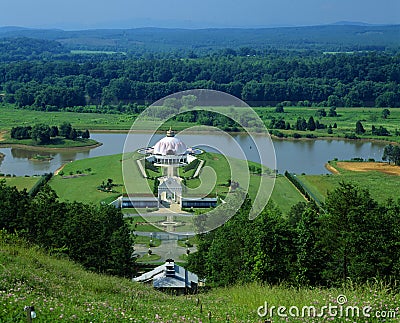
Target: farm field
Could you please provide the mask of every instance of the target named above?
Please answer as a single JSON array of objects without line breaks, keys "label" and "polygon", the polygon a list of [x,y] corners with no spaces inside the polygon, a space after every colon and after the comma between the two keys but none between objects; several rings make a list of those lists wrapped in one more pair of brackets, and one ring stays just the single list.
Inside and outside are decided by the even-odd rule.
[{"label": "farm field", "polygon": [[328,191],[332,191],[341,181],[350,182],[370,191],[371,196],[379,202],[385,202],[390,198],[396,200],[399,198],[400,178],[398,175],[391,175],[383,172],[370,170],[366,171],[353,171],[340,167],[340,165],[352,165],[354,162],[345,162],[347,163],[331,161],[330,165],[338,170],[339,174],[319,175],[297,175],[297,177],[304,186],[322,202],[325,200]]}]

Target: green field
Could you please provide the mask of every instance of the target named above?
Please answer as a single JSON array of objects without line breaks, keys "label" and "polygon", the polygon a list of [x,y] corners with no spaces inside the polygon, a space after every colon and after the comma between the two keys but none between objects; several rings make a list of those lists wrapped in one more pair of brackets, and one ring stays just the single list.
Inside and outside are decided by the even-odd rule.
[{"label": "green field", "polygon": [[[13,127],[20,126],[25,126],[43,123],[50,125],[59,125],[65,122],[71,123],[74,128],[84,130],[82,129],[99,130],[129,130],[134,122],[136,115],[126,114],[107,114],[89,113],[67,112],[47,112],[19,109],[15,108],[11,105],[7,105],[6,107],[0,105],[0,113],[1,117],[0,126],[0,131],[5,130],[9,130]],[[193,124],[180,122],[178,123],[168,122],[161,128],[166,131],[170,126],[174,125],[174,130],[181,130],[187,127],[193,126]],[[149,129],[154,123],[149,121],[138,126],[137,129]]]},{"label": "green field", "polygon": [[[268,306],[295,306],[300,307],[312,305],[320,309],[322,306],[335,305],[338,295],[345,295],[350,306],[370,305],[372,309],[367,322],[374,323],[383,321],[374,317],[377,311],[397,309],[394,313],[398,318],[399,293],[383,284],[371,283],[364,285],[357,285],[351,282],[338,288],[294,288],[282,286],[263,286],[255,283],[224,288],[214,288],[196,295],[177,296],[155,291],[151,286],[132,282],[132,280],[96,274],[83,270],[81,266],[67,260],[51,258],[37,247],[26,246],[20,241],[0,233],[0,261],[1,265],[0,276],[1,285],[0,292],[0,302],[2,306],[0,313],[0,322],[26,322],[24,310],[25,305],[34,305],[37,318],[33,321],[42,322],[68,321],[85,322],[118,322],[123,321],[146,322],[263,322],[271,317],[260,318],[257,313],[258,308],[268,301]],[[286,318],[274,316],[273,322],[287,322]],[[306,316],[301,322],[315,322],[315,318]],[[385,322],[397,322],[393,317]],[[360,321],[355,316],[349,322]],[[346,322],[346,318],[338,319],[337,322]]]},{"label": "green field", "polygon": [[22,177],[0,177],[0,181],[4,179],[6,181],[6,185],[11,186],[15,186],[18,190],[22,190],[25,189],[28,191],[30,190],[41,177],[40,176],[36,177],[37,176],[28,177],[24,177],[20,176]]},{"label": "green field", "polygon": [[[304,118],[307,122],[310,116],[327,126],[337,124],[337,129],[334,128],[332,134],[328,134],[326,129],[321,129],[313,131],[279,130],[277,130],[291,137],[296,132],[304,137],[308,134],[312,134],[318,137],[340,137],[344,138],[346,134],[349,135],[355,132],[355,125],[358,120],[361,121],[366,132],[364,135],[357,135],[361,138],[365,138],[400,142],[400,136],[394,136],[396,130],[400,130],[400,109],[393,108],[389,109],[391,115],[386,119],[382,118],[382,108],[336,108],[337,117],[317,117],[316,113],[319,107],[284,107],[284,113],[276,113],[274,108],[254,108],[268,128],[272,116],[276,119],[283,118],[293,127],[299,117]],[[373,124],[377,128],[380,126],[386,127],[391,134],[389,137],[376,136],[371,135],[371,128]],[[327,113],[330,108],[324,108]]]},{"label": "green field", "polygon": [[341,181],[350,182],[370,191],[371,196],[376,200],[380,202],[385,202],[390,198],[395,200],[399,199],[400,183],[400,177],[395,175],[390,175],[376,171],[362,172],[358,172],[346,170],[337,167],[335,162],[331,162],[332,165],[340,171],[340,174],[322,175],[297,175],[297,177],[305,187],[311,191],[316,197],[322,201],[324,201],[328,191],[333,191]]},{"label": "green field", "polygon": [[81,129],[129,129],[133,120],[134,120],[135,116],[125,115],[99,114],[93,113],[59,112],[46,112],[26,110],[7,107],[0,107],[1,120],[0,129],[3,130],[9,130],[13,127],[18,126],[24,126],[33,125],[37,123],[44,123],[50,125],[59,125],[65,122],[71,123],[74,128]]},{"label": "green field", "polygon": [[[333,130],[333,134],[328,134],[326,129],[322,129],[314,131],[278,130],[291,137],[296,132],[305,137],[306,134],[312,134],[318,137],[342,137],[354,133],[356,121],[360,120],[367,132],[359,137],[364,138],[386,140],[400,142],[400,136],[394,136],[396,130],[400,130],[400,109],[393,108],[389,109],[391,114],[386,120],[382,118],[382,108],[337,108],[338,117],[316,117],[317,107],[284,107],[284,113],[276,113],[274,108],[268,107],[254,108],[254,109],[268,127],[272,117],[278,119],[282,117],[293,126],[295,124],[298,117],[304,117],[307,121],[310,116],[328,126],[336,123],[338,128]],[[105,130],[129,130],[134,122],[136,115],[123,114],[104,114],[88,113],[66,112],[46,112],[17,109],[10,105],[2,106],[0,108],[1,121],[0,124],[0,130],[9,130],[14,126],[33,125],[37,123],[45,123],[51,125],[59,125],[64,122],[70,122],[76,129]],[[193,123],[189,123],[168,121],[159,130],[167,130],[171,125],[178,131],[194,125]],[[392,136],[385,137],[371,136],[371,130],[372,124],[377,127],[382,126],[388,129]],[[145,121],[135,127],[138,130],[154,129],[155,123],[151,121]],[[330,108],[324,108],[327,112]]]}]

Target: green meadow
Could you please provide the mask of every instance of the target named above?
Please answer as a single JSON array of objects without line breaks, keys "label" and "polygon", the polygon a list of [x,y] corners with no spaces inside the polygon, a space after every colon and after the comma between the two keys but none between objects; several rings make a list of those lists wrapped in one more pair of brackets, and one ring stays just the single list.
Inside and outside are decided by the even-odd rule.
[{"label": "green meadow", "polygon": [[[97,157],[75,161],[67,164],[59,174],[54,176],[49,182],[50,186],[54,189],[61,200],[78,201],[88,203],[99,203],[104,200],[109,200],[109,202],[123,193],[123,183],[121,167],[121,162],[122,154],[116,155]],[[110,192],[103,192],[96,189],[104,182],[106,183],[109,178],[112,179],[114,184],[113,190],[116,193]],[[78,174],[80,172],[83,174]]]},{"label": "green meadow", "polygon": [[[312,134],[318,137],[344,137],[355,132],[355,123],[360,120],[365,128],[366,132],[361,138],[369,139],[386,140],[400,142],[400,136],[395,136],[396,130],[400,130],[400,109],[391,108],[389,117],[385,119],[382,118],[382,108],[336,108],[337,117],[316,117],[318,107],[284,107],[284,113],[276,113],[274,107],[258,107],[254,109],[268,128],[271,118],[279,119],[283,118],[293,126],[296,122],[297,118],[301,117],[307,119],[312,116],[316,120],[328,126],[337,123],[337,128],[334,128],[332,134],[328,134],[326,129],[321,129],[313,131],[278,130],[284,134],[291,136],[296,132],[300,134],[304,137],[308,134]],[[70,122],[76,129],[105,130],[129,130],[137,116],[129,114],[105,114],[89,113],[67,112],[46,112],[18,109],[12,105],[4,104],[0,108],[1,121],[0,122],[0,131],[5,130],[9,130],[14,126],[33,125],[37,123],[45,123],[51,125],[59,125],[64,122]],[[181,122],[176,122],[169,119],[159,130],[166,130],[172,125],[174,129],[179,131],[194,125],[193,123]],[[376,127],[382,126],[388,129],[391,134],[389,137],[372,136],[371,131],[372,124]],[[134,125],[137,130],[153,129],[157,123],[149,120],[143,120],[140,125]],[[221,107],[220,110],[227,110],[227,108]],[[330,108],[323,108],[328,112]]]},{"label": "green meadow", "polygon": [[[395,136],[396,130],[400,131],[400,109],[393,108],[389,109],[391,115],[386,119],[382,118],[382,108],[336,108],[337,117],[316,117],[317,111],[321,107],[284,107],[284,113],[279,113],[275,112],[275,108],[254,108],[268,128],[271,118],[279,119],[283,117],[287,123],[288,121],[293,128],[298,118],[303,118],[307,121],[311,116],[328,127],[337,124],[337,128],[332,128],[333,134],[328,134],[327,129],[318,129],[314,131],[277,130],[288,136],[293,136],[293,133],[298,133],[304,137],[308,134],[323,138],[328,137],[339,137],[343,138],[347,135],[352,135],[355,131],[357,121],[361,121],[363,126],[366,131],[364,135],[357,135],[361,138],[400,142],[400,136]],[[387,137],[379,136],[373,136],[371,133],[372,124],[376,127],[383,126],[392,134]],[[330,108],[324,108],[328,114]]]}]

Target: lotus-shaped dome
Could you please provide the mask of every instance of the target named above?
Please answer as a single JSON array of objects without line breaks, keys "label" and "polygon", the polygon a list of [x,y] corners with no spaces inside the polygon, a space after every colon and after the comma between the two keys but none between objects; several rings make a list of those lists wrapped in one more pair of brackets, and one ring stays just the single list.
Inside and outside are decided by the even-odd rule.
[{"label": "lotus-shaped dome", "polygon": [[158,155],[181,155],[185,154],[187,150],[187,146],[180,139],[173,136],[167,136],[162,139],[156,143],[153,149],[153,154]]}]

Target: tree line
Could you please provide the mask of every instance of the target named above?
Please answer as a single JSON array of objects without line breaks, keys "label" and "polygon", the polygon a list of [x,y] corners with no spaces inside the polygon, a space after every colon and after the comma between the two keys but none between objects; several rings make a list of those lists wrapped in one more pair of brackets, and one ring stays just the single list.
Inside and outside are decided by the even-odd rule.
[{"label": "tree line", "polygon": [[292,103],[306,102],[323,106],[355,106],[400,107],[400,56],[381,53],[357,53],[351,54],[296,56],[276,54],[271,54],[264,57],[252,56],[212,56],[188,59],[136,59],[89,61],[82,62],[62,60],[13,62],[4,64],[0,67],[0,85],[5,94],[4,101],[20,106],[41,110],[55,110],[92,105],[117,107],[119,104],[152,102],[175,92],[200,88],[224,91],[249,102],[261,102],[265,105],[288,101]]},{"label": "tree line", "polygon": [[222,286],[255,281],[271,284],[284,283],[297,286],[337,286],[349,279],[353,282],[365,282],[376,279],[394,282],[400,278],[400,253],[398,231],[400,227],[400,203],[392,201],[380,204],[373,199],[367,190],[350,183],[341,183],[336,189],[328,194],[324,207],[326,213],[322,212],[313,202],[301,202],[293,207],[288,217],[283,217],[279,209],[270,204],[256,219],[250,221],[247,216],[252,204],[248,198],[239,211],[227,222],[216,230],[204,234],[198,235],[199,243],[197,252],[189,255],[188,268],[207,280],[208,285]]},{"label": "tree line", "polygon": [[55,255],[64,255],[81,264],[86,268],[98,272],[130,277],[133,269],[133,260],[132,256],[133,250],[133,238],[120,210],[109,206],[97,206],[74,202],[60,202],[55,192],[47,184],[33,197],[24,190],[19,192],[15,187],[6,186],[4,179],[0,183],[0,228],[12,232],[16,232],[31,243],[39,245]]},{"label": "tree line", "polygon": [[37,124],[33,126],[21,126],[13,127],[10,132],[11,138],[19,140],[26,139],[33,139],[37,143],[42,145],[51,144],[51,138],[62,137],[66,139],[75,140],[79,138],[86,139],[90,139],[90,132],[86,129],[85,131],[77,130],[69,123],[65,122],[58,126],[51,126],[44,124]]}]

